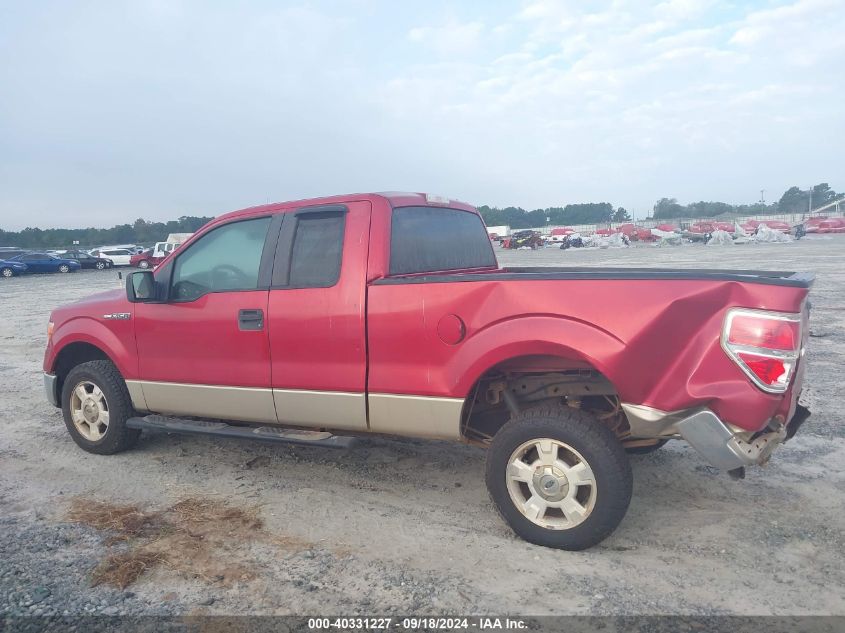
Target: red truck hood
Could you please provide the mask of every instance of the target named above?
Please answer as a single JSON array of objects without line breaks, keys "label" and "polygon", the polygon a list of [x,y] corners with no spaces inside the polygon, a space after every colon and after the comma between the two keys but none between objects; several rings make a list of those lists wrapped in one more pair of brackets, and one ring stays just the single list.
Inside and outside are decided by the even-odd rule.
[{"label": "red truck hood", "polygon": [[63,305],[55,309],[52,313],[50,319],[57,327],[67,319],[81,317],[92,317],[101,318],[105,314],[117,312],[132,312],[132,305],[126,298],[125,290],[120,289],[113,289],[88,296],[75,302]]}]

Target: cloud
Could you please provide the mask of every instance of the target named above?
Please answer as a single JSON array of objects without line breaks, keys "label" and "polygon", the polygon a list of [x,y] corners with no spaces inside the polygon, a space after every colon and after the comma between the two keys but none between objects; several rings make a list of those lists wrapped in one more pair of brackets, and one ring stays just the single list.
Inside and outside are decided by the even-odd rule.
[{"label": "cloud", "polygon": [[408,38],[413,42],[423,44],[429,47],[441,56],[450,56],[470,53],[478,48],[481,37],[484,31],[484,24],[477,21],[464,23],[450,21],[440,26],[432,26],[414,27],[408,33]]},{"label": "cloud", "polygon": [[183,2],[103,3],[86,5],[20,3],[4,10],[0,34],[0,128],[0,226],[100,223],[215,213],[255,203],[347,191],[391,189],[433,190],[480,203],[544,206],[575,201],[606,200],[644,213],[657,198],[748,200],[762,187],[772,191],[810,180],[834,181],[844,171],[841,153],[822,140],[845,135],[840,61],[845,58],[845,11],[834,0],[774,0],[770,2],[599,0],[589,3],[535,0],[510,8],[495,3],[431,6],[424,12],[396,3],[362,0],[344,6],[318,0],[294,6],[262,0],[247,5]]}]

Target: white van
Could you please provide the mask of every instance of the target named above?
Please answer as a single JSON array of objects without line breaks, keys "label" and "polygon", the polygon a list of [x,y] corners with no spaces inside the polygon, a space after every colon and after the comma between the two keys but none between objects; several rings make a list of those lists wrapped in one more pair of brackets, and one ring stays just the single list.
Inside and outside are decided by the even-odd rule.
[{"label": "white van", "polygon": [[113,266],[129,266],[131,258],[134,254],[134,252],[126,248],[107,248],[95,249],[89,253],[95,256],[107,258],[113,261]]}]

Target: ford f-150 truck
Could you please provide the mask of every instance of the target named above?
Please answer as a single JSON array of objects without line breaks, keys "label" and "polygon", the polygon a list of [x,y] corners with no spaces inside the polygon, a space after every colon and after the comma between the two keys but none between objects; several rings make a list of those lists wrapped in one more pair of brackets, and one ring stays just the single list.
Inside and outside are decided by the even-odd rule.
[{"label": "ford f-150 truck", "polygon": [[799,404],[812,275],[789,272],[623,268],[501,268],[481,218],[473,207],[453,200],[411,192],[343,196],[254,207],[225,215],[206,225],[156,269],[129,274],[125,289],[98,294],[52,312],[43,367],[48,400],[60,408],[73,441],[90,453],[109,454],[131,448],[143,430],[240,437],[332,447],[347,446],[355,435],[376,434],[452,440],[487,447],[486,483],[496,508],[516,533],[535,544],[579,550],[600,542],[618,526],[629,505],[633,481],[627,453],[654,450],[670,439],[685,439],[710,464],[740,477],[746,466],[766,462],[775,446],[791,437],[810,413]]}]

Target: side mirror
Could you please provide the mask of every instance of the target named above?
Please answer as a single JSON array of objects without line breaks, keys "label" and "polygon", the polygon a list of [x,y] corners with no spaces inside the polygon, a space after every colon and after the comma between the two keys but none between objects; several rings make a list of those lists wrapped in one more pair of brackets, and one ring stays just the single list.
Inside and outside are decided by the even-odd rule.
[{"label": "side mirror", "polygon": [[152,271],[141,271],[128,274],[126,278],[126,290],[127,300],[133,303],[155,301],[155,279]]}]

